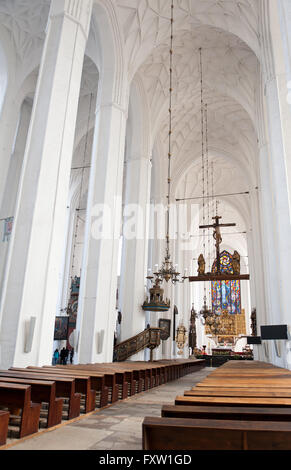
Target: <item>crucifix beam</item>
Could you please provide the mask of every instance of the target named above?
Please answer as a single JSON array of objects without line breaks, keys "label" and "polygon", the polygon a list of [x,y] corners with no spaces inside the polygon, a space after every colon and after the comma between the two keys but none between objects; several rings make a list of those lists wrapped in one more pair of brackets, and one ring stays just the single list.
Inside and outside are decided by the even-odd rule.
[{"label": "crucifix beam", "polygon": [[235,223],[221,224],[219,222],[222,217],[217,215],[211,219],[215,220],[215,222],[211,225],[202,225],[198,227],[201,229],[209,229],[213,228],[214,230],[213,236],[216,242],[216,257],[217,273],[220,274],[220,244],[222,243],[222,239],[220,229],[222,227],[233,227],[237,225]]},{"label": "crucifix beam", "polygon": [[189,282],[194,282],[217,281],[221,281],[240,280],[249,280],[251,275],[247,274],[240,274],[242,275],[234,274],[225,274],[227,273],[220,274],[211,273],[207,274],[198,276],[190,276],[189,278]]}]

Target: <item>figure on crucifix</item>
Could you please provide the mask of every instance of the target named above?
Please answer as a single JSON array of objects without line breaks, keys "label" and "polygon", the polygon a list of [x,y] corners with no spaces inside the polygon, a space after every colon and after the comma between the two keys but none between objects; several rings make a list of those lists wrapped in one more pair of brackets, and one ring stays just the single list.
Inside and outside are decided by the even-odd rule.
[{"label": "figure on crucifix", "polygon": [[233,274],[240,274],[240,256],[238,252],[236,251],[234,251],[234,253],[232,257],[232,262]]},{"label": "figure on crucifix", "polygon": [[199,258],[198,259],[198,275],[200,276],[205,274],[205,267],[206,265],[205,260],[203,254],[200,254]]},{"label": "figure on crucifix", "polygon": [[231,227],[236,225],[235,223],[225,224],[220,224],[220,221],[221,217],[217,215],[212,219],[216,221],[211,225],[205,225],[198,227],[201,229],[209,229],[213,228],[214,230],[213,236],[216,242],[216,250],[217,270],[217,274],[221,274],[220,263],[220,245],[222,242],[222,238],[220,230],[221,227]]},{"label": "figure on crucifix", "polygon": [[220,222],[221,216],[216,215],[213,219],[215,222],[211,225],[202,225],[198,227],[201,229],[213,229],[213,237],[215,240],[216,255],[214,268],[211,273],[205,273],[205,269],[206,263],[203,254],[200,254],[198,261],[198,276],[189,276],[189,282],[214,281],[249,280],[250,277],[249,274],[240,274],[240,257],[239,252],[235,251],[232,257],[232,267],[231,271],[226,272],[224,268],[221,264],[221,259],[220,246],[222,242],[222,235],[220,231],[221,227],[233,227],[237,225],[234,223],[221,224]]}]

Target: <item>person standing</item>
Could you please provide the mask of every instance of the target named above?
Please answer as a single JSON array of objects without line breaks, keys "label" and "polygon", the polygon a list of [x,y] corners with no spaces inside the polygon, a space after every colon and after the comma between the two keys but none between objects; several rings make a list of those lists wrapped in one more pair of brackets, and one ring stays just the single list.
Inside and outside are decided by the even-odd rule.
[{"label": "person standing", "polygon": [[69,350],[66,346],[65,353],[65,364],[66,366],[68,361],[69,355]]},{"label": "person standing", "polygon": [[73,347],[70,351],[70,364],[73,364],[74,350],[74,349]]},{"label": "person standing", "polygon": [[60,354],[60,361],[62,365],[66,365],[66,349],[63,347]]},{"label": "person standing", "polygon": [[53,357],[53,365],[57,365],[59,361],[59,352],[57,348],[54,352]]}]

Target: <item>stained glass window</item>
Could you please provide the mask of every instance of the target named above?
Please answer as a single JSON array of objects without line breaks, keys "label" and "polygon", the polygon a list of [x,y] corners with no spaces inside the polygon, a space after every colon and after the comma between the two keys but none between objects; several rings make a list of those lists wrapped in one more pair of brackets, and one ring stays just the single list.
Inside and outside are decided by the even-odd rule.
[{"label": "stained glass window", "polygon": [[[214,312],[219,313],[218,309],[225,310],[232,314],[241,314],[241,297],[240,280],[232,280],[230,281],[212,281],[211,287],[212,293],[212,308]],[[232,255],[226,251],[223,251],[220,255],[220,268],[222,273],[233,274],[232,261]],[[215,273],[217,269],[215,260],[212,269],[212,273]]]}]

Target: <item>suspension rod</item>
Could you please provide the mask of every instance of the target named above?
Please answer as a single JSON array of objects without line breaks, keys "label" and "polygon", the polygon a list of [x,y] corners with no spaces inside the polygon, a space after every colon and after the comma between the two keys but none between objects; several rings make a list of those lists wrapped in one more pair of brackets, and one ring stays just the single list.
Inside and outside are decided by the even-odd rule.
[{"label": "suspension rod", "polygon": [[225,194],[204,196],[196,197],[186,198],[176,199],[176,202],[184,201],[189,200],[195,200],[207,198],[220,197],[232,196],[241,195],[245,195],[250,194],[249,191],[245,192],[231,193]]}]

